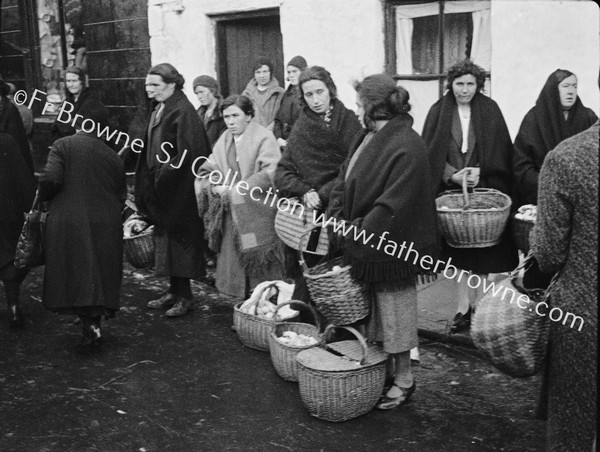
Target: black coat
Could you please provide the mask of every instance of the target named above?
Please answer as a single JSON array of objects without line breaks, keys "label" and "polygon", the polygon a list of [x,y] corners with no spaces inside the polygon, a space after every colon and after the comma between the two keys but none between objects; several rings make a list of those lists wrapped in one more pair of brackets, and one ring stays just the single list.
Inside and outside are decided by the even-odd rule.
[{"label": "black coat", "polygon": [[18,239],[24,220],[23,213],[30,210],[35,190],[35,180],[24,159],[17,143],[11,135],[0,131],[0,275],[4,275],[3,269],[12,264]]},{"label": "black coat", "polygon": [[[510,196],[513,195],[512,160],[513,153],[512,142],[502,114],[497,104],[491,99],[478,92],[471,101],[471,123],[476,139],[475,152],[480,168],[480,181],[478,187],[496,189]],[[443,185],[442,176],[448,157],[448,151],[452,137],[452,117],[457,106],[454,96],[450,91],[432,106],[427,116],[423,131],[423,138],[427,144],[433,179],[431,190],[436,195],[447,188]],[[518,264],[518,253],[507,228],[499,245],[485,248],[452,248],[443,241],[443,259],[451,257],[454,265],[459,268],[485,274],[512,270]],[[513,202],[512,209],[516,208]]]},{"label": "black coat", "polygon": [[28,140],[21,116],[15,105],[6,97],[0,97],[0,131],[8,134],[12,136],[16,142],[18,147],[30,172],[33,174],[34,170],[33,161]]},{"label": "black coat", "polygon": [[347,157],[352,141],[361,128],[355,113],[345,107],[340,100],[334,99],[331,120],[329,125],[317,114],[312,111],[309,107],[305,107],[295,125],[275,174],[274,183],[279,192],[280,196],[300,198],[311,189],[315,189],[326,206],[330,192],[341,165]]},{"label": "black coat", "polygon": [[223,119],[222,115],[220,111],[220,105],[217,105],[208,121],[205,121],[205,117],[207,108],[206,106],[200,106],[197,110],[197,112],[201,122],[203,125],[211,148],[213,148],[218,139],[221,135],[227,128]]},{"label": "black coat", "polygon": [[121,210],[126,194],[126,184],[123,162],[105,142],[93,135],[80,132],[58,140],[52,145],[45,168],[40,178],[40,199],[50,201],[45,233],[45,264],[43,299],[45,307],[51,310],[62,311],[72,308],[101,307],[118,310],[122,268],[123,233],[121,219]]},{"label": "black coat", "polygon": [[298,95],[298,91],[296,85],[290,85],[286,90],[282,99],[279,110],[276,115],[273,132],[276,138],[281,138],[285,140],[288,140],[294,124],[300,116],[302,109]]},{"label": "black coat", "polygon": [[176,90],[165,102],[160,122],[156,125],[151,125],[149,119],[147,124],[145,145],[138,157],[135,184],[135,198],[138,209],[155,224],[159,232],[165,231],[169,236],[184,245],[191,243],[197,244],[202,240],[204,232],[203,223],[198,214],[194,189],[195,174],[193,170],[198,171],[204,161],[198,157],[209,157],[210,147],[206,134],[195,109],[181,90]]},{"label": "black coat", "polygon": [[[423,272],[419,264],[421,258],[426,255],[437,261],[438,255],[435,206],[433,197],[429,190],[431,184],[430,173],[424,142],[412,128],[412,118],[408,115],[400,115],[391,120],[365,145],[350,172],[346,175],[349,162],[362,141],[362,136],[356,139],[351,153],[340,171],[331,194],[329,213],[351,223],[365,231],[367,237],[373,233],[373,238],[365,244],[362,238],[355,240],[354,233],[346,235],[344,250],[346,261],[352,265],[353,276],[367,282],[400,280]],[[404,241],[405,249],[412,248],[418,254],[417,265],[413,265],[415,253],[398,255]],[[386,241],[379,243],[383,234]],[[395,252],[393,242],[397,245]]]}]

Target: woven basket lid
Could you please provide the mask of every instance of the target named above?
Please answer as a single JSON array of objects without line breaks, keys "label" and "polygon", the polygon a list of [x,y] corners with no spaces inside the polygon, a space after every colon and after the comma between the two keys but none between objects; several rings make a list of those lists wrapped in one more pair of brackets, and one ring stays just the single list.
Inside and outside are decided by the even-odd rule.
[{"label": "woven basket lid", "polygon": [[345,356],[340,356],[322,347],[315,347],[299,352],[296,357],[297,362],[310,369],[321,371],[349,371],[367,368],[380,364],[386,361],[387,355],[379,346],[371,344],[367,345],[368,353],[366,364],[362,365],[360,363],[363,357],[363,350],[359,342],[355,340],[347,340],[328,344],[326,346]]}]

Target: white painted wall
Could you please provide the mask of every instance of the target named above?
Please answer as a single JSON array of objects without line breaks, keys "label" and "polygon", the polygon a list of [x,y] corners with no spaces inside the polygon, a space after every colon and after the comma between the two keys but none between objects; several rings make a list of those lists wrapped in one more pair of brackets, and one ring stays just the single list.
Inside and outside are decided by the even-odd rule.
[{"label": "white painted wall", "polygon": [[598,6],[591,1],[512,1],[492,0],[491,12],[492,30],[492,96],[499,105],[504,115],[512,137],[516,136],[521,122],[527,111],[534,106],[541,90],[549,75],[557,69],[567,69],[578,76],[578,93],[584,105],[592,109],[599,115],[600,93],[598,87],[598,79],[600,64],[600,19]]}]

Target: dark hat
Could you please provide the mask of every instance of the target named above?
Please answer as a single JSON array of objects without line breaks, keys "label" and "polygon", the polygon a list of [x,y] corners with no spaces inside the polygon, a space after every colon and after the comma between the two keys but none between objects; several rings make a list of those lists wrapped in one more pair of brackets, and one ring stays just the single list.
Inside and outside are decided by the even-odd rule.
[{"label": "dark hat", "polygon": [[217,81],[213,77],[206,75],[200,75],[193,80],[193,89],[195,90],[197,86],[202,86],[208,88],[214,93],[219,93],[219,85]]},{"label": "dark hat", "polygon": [[98,100],[91,100],[83,103],[77,112],[83,118],[77,118],[75,127],[77,128],[81,127],[81,123],[86,119],[91,119],[95,124],[99,124],[101,128],[109,125],[109,113],[106,107]]},{"label": "dark hat", "polygon": [[305,69],[307,67],[307,63],[304,57],[297,55],[290,60],[286,66],[293,66],[301,70]]}]

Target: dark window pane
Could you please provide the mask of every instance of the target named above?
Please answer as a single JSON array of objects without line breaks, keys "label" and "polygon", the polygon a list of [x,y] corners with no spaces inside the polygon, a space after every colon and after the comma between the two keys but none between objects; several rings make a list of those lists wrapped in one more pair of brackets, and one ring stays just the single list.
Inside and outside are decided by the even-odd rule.
[{"label": "dark window pane", "polygon": [[438,21],[438,16],[426,16],[413,19],[413,31],[411,47],[413,66],[413,73],[418,74],[429,74],[438,72],[439,60],[439,44]]},{"label": "dark window pane", "polygon": [[459,14],[450,14],[444,15],[444,71],[456,63],[470,57],[471,53],[473,30],[472,14],[468,13],[461,13]]}]

